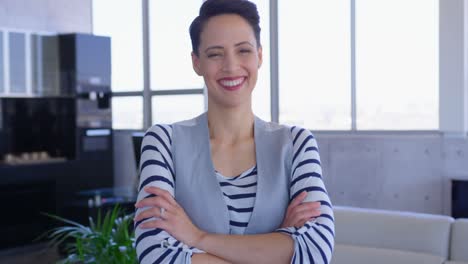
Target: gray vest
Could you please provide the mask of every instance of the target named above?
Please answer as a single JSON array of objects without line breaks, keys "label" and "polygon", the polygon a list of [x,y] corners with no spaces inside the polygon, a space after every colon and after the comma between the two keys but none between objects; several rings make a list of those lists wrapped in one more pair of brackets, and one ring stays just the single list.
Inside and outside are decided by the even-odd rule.
[{"label": "gray vest", "polygon": [[[205,231],[212,233],[229,234],[229,212],[215,174],[215,169],[212,161],[208,125],[207,114],[205,113],[193,119],[173,124],[173,146],[172,150],[175,170],[175,195],[176,199],[196,226]],[[256,117],[254,127],[258,179],[256,197],[253,211],[248,225],[244,234],[255,234],[271,232],[278,228],[281,224],[289,202],[289,188],[291,179],[292,145],[291,134],[288,127],[266,122]]]}]

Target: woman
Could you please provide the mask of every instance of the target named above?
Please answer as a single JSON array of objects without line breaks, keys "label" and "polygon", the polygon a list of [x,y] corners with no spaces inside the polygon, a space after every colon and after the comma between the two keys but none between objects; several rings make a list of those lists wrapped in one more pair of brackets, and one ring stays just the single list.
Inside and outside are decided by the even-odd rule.
[{"label": "woman", "polygon": [[192,55],[193,68],[198,75],[203,76],[208,92],[208,111],[194,119],[169,125],[155,125],[147,131],[142,144],[140,185],[135,222],[137,252],[141,263],[329,263],[334,245],[334,225],[331,204],[321,177],[320,161],[316,141],[308,130],[265,122],[254,116],[251,105],[251,96],[257,80],[258,69],[262,62],[262,53],[258,12],[255,5],[245,0],[208,0],[202,6],[199,14],[190,27],[193,50]]}]

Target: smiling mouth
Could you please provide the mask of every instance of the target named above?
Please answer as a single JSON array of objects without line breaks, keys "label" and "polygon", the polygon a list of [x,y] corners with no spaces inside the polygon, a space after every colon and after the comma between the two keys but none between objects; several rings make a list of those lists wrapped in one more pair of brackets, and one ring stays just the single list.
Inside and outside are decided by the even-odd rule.
[{"label": "smiling mouth", "polygon": [[246,77],[241,77],[237,78],[225,78],[218,81],[219,84],[225,89],[231,91],[238,90],[242,85],[246,79]]}]

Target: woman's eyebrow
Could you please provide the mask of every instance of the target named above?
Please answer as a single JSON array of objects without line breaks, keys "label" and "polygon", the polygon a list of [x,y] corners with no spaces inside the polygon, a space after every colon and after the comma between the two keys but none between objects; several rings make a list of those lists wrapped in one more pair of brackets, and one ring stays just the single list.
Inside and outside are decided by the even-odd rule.
[{"label": "woman's eyebrow", "polygon": [[242,41],[244,42],[240,42],[234,45],[237,46],[235,47],[245,44],[247,44],[253,47],[254,45],[248,41]]},{"label": "woman's eyebrow", "polygon": [[212,49],[225,49],[221,46],[211,46],[205,49],[205,53]]},{"label": "woman's eyebrow", "polygon": [[[246,44],[251,46],[254,47],[254,45],[248,41],[244,41],[237,43],[234,45],[235,47],[240,46]],[[224,47],[223,46],[215,45],[216,46],[211,46],[205,49],[205,53],[212,49],[224,49]]]}]

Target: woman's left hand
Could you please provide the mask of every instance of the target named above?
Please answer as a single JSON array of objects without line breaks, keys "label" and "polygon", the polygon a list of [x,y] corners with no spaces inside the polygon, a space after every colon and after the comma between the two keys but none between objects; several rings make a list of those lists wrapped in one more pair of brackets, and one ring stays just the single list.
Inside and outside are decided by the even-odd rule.
[{"label": "woman's left hand", "polygon": [[304,200],[307,196],[307,192],[304,191],[298,195],[290,204],[287,209],[286,214],[281,225],[281,228],[295,226],[293,227],[299,228],[303,226],[306,222],[314,219],[315,218],[320,216],[320,202],[304,202]]},{"label": "woman's left hand", "polygon": [[134,219],[135,222],[148,218],[156,217],[156,219],[142,223],[140,227],[144,229],[153,228],[159,228],[164,230],[178,240],[189,246],[196,246],[205,234],[206,233],[194,225],[181,206],[180,206],[169,192],[160,188],[154,187],[144,187],[146,192],[157,195],[156,196],[143,199],[135,204],[136,208],[151,207],[141,212]]}]

